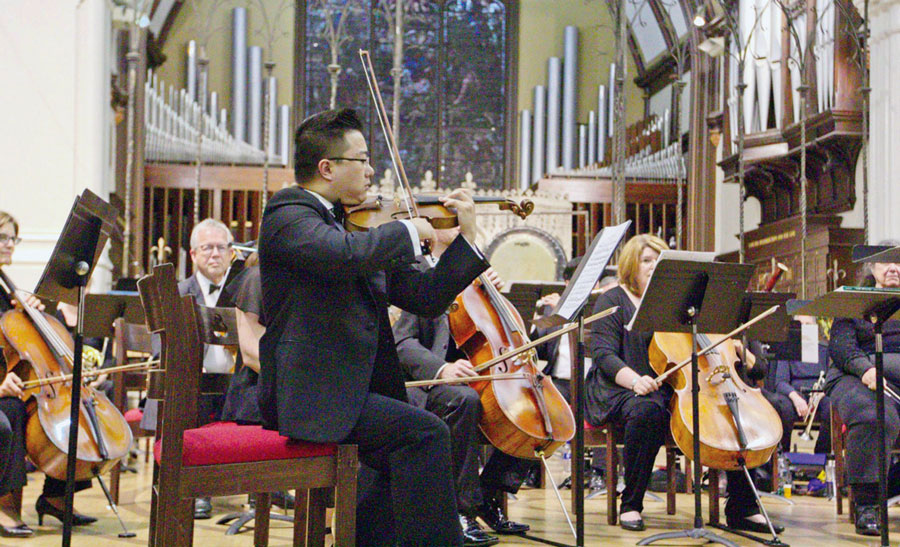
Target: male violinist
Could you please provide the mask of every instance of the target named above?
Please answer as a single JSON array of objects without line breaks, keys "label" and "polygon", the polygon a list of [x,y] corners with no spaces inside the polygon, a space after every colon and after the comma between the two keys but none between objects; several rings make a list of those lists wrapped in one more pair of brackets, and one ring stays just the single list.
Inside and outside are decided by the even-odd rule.
[{"label": "male violinist", "polygon": [[361,461],[377,473],[372,486],[360,494],[357,510],[357,545],[395,545],[461,546],[462,535],[457,515],[447,426],[433,414],[408,404],[387,313],[389,303],[427,317],[442,314],[454,297],[489,266],[473,243],[477,227],[473,199],[461,189],[441,198],[444,205],[457,210],[461,234],[451,243],[437,267],[424,273],[411,267],[423,241],[434,239],[434,230],[421,218],[388,222],[364,232],[347,233],[340,221],[344,207],[363,203],[373,175],[361,121],[351,109],[321,111],[302,122],[295,134],[295,185],[275,193],[264,212],[259,247],[266,331],[260,342],[259,404],[264,426],[291,438],[314,442],[357,444]]},{"label": "male violinist", "polygon": [[[497,449],[493,451],[479,477],[479,458],[481,434],[478,427],[482,412],[479,394],[468,385],[436,385],[429,388],[412,387],[407,389],[407,395],[413,404],[439,416],[450,427],[453,467],[456,484],[457,503],[466,546],[481,547],[498,543],[499,539],[485,532],[475,519],[479,515],[494,531],[504,534],[523,533],[531,528],[527,525],[508,520],[503,510],[502,498],[508,493],[517,493],[531,462],[510,456]],[[392,327],[401,366],[410,380],[450,379],[477,376],[471,363],[453,341],[447,311],[436,317],[422,317],[404,310]],[[439,260],[456,235],[458,229],[436,230],[431,256]],[[502,285],[499,277],[491,269],[487,275],[494,285]],[[423,256],[417,266],[424,271],[431,267]]]}]

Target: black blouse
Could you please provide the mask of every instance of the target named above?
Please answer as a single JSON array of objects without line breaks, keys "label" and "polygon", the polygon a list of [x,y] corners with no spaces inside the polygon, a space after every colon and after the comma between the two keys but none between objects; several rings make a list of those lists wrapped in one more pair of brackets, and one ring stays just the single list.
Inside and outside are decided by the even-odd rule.
[{"label": "black blouse", "polygon": [[[587,420],[592,424],[598,426],[603,424],[609,416],[617,413],[623,401],[635,395],[631,390],[618,385],[615,381],[616,374],[623,368],[629,367],[640,375],[656,376],[649,363],[648,350],[653,333],[632,332],[624,328],[637,311],[630,298],[622,287],[616,287],[599,296],[592,313],[596,313],[615,306],[619,306],[618,311],[591,324],[591,346],[592,366],[588,374],[585,387],[586,412]],[[672,391],[666,386],[661,390],[652,393],[648,396],[665,409]]]},{"label": "black blouse", "polygon": [[[222,419],[247,424],[261,423],[261,418],[258,402],[258,373],[247,366],[241,366],[235,373],[232,378],[223,408]],[[255,266],[245,269],[227,285],[223,292],[236,307],[246,313],[252,313],[258,315],[262,324],[262,296],[259,266]]]},{"label": "black blouse", "polygon": [[[871,357],[875,350],[874,326],[868,321],[860,319],[836,318],[831,328],[828,352],[831,359],[827,374],[827,385],[831,388],[841,377],[849,375],[860,377],[875,364]],[[885,377],[900,386],[900,320],[889,320],[883,324],[883,345],[885,368]]]}]

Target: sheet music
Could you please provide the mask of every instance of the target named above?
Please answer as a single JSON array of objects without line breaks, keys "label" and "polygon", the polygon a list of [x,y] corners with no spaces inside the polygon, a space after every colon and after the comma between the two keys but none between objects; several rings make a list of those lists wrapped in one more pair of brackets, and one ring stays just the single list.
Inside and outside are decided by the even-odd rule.
[{"label": "sheet music", "polygon": [[591,250],[581,262],[571,281],[564,292],[558,305],[551,315],[557,315],[569,321],[573,320],[587,301],[596,283],[599,279],[613,254],[630,226],[630,221],[619,225],[606,227],[600,232],[591,249]]},{"label": "sheet music", "polygon": [[[713,252],[701,252],[674,250],[663,250],[660,254],[657,260],[657,265],[664,260],[690,261],[697,262],[713,262],[715,255]],[[638,315],[643,298],[637,306],[634,314],[626,327],[627,330],[631,330],[635,319]],[[653,277],[652,271],[648,280],[647,285],[649,287]]]}]

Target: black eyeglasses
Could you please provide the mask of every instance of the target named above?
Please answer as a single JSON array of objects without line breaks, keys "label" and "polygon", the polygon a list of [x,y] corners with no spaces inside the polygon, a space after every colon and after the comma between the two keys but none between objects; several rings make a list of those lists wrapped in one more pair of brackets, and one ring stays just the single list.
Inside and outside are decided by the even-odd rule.
[{"label": "black eyeglasses", "polygon": [[0,245],[3,245],[12,242],[13,245],[17,245],[21,243],[22,239],[20,237],[12,236],[5,234],[0,234]]},{"label": "black eyeglasses", "polygon": [[358,158],[336,157],[326,158],[331,161],[348,161],[359,162],[363,163],[367,165],[371,165],[370,162],[370,158]]}]

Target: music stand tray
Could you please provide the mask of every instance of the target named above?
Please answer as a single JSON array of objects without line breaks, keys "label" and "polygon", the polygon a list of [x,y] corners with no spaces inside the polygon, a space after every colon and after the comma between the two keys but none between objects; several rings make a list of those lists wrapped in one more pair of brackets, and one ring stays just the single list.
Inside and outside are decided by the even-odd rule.
[{"label": "music stand tray", "polygon": [[[875,335],[876,402],[877,422],[877,437],[883,440],[885,436],[885,394],[883,352],[883,326],[886,321],[892,319],[900,319],[900,289],[888,289],[857,287],[842,287],[811,301],[801,301],[795,300],[788,303],[788,314],[854,318],[872,321]],[[890,545],[887,512],[887,473],[886,464],[887,454],[884,442],[879,442],[877,454],[879,464],[879,497],[881,540],[881,546],[886,547]],[[886,260],[878,255],[870,255],[878,258],[870,261],[881,261]]]},{"label": "music stand tray", "polygon": [[113,323],[118,317],[123,317],[126,323],[137,324],[142,324],[146,322],[138,293],[124,292],[113,292],[105,294],[86,294],[85,299],[85,313],[83,330],[86,337],[104,337],[109,338],[113,336]]},{"label": "music stand tray", "polygon": [[626,329],[642,332],[690,332],[693,338],[691,362],[692,394],[694,473],[694,528],[686,530],[660,533],[643,539],[637,545],[649,545],[658,541],[679,538],[703,539],[731,547],[738,547],[735,543],[705,528],[703,524],[701,501],[701,470],[699,433],[698,372],[696,347],[697,349],[697,332],[726,333],[737,327],[741,319],[741,306],[724,306],[716,304],[723,302],[741,302],[754,270],[753,265],[712,262],[713,254],[678,251],[662,251],[634,316]]}]

